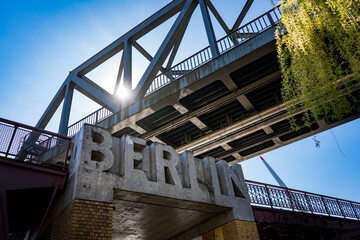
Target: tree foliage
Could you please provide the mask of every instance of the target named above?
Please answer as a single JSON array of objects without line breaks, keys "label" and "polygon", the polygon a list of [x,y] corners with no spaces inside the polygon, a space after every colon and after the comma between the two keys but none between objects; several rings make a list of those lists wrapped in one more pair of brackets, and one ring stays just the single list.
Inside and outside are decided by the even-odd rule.
[{"label": "tree foliage", "polygon": [[277,31],[277,49],[283,77],[282,97],[284,101],[288,103],[288,113],[293,127],[297,127],[293,115],[300,106],[305,112],[305,122],[308,126],[311,118],[317,119],[321,117],[330,115],[334,118],[339,120],[351,112],[359,110],[357,99],[349,93],[349,89],[359,85],[360,80],[360,0],[281,0],[282,19]]}]

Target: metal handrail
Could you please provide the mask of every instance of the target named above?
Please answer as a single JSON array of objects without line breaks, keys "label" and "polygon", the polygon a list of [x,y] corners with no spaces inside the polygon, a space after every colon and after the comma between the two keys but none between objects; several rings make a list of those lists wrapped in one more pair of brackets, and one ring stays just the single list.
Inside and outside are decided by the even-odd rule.
[{"label": "metal handrail", "polygon": [[[51,132],[9,120],[0,118],[0,157],[2,157],[19,161],[65,170],[69,166],[68,158],[71,142],[71,138],[67,137]],[[51,152],[54,148],[57,151]],[[58,155],[65,155],[60,157],[60,160]]]},{"label": "metal handrail", "polygon": [[[280,12],[278,7],[277,7],[265,13],[234,31],[226,36],[218,40],[217,43],[219,51],[219,55],[242,43],[254,37],[265,30],[274,25],[280,21]],[[153,92],[172,82],[185,75],[209,61],[213,58],[209,46],[208,46],[177,64],[168,70],[156,76],[146,93],[148,95]]]},{"label": "metal handrail", "polygon": [[68,137],[72,137],[76,135],[76,134],[81,128],[85,123],[94,125],[95,124],[112,115],[114,113],[104,107],[103,107],[99,109],[85,117],[68,127],[68,131],[67,135]]},{"label": "metal handrail", "polygon": [[276,186],[253,181],[246,180],[248,191],[250,198],[250,203],[255,206],[259,206],[283,209],[291,211],[305,212],[313,214],[318,214],[360,220],[360,203],[323,195],[308,192],[304,191]]},{"label": "metal handrail", "polygon": [[[278,6],[275,8],[261,15],[257,18],[251,21],[224,37],[217,41],[218,50],[220,55],[252,38],[279,22],[281,14]],[[208,46],[182,61],[161,74],[157,75],[151,84],[145,96],[150,94],[170,83],[180,78],[213,59],[209,46]],[[94,112],[68,127],[68,136],[73,137],[80,129],[84,123],[86,123],[95,125],[104,119],[114,114],[104,107],[103,107]],[[102,118],[98,118],[99,113],[104,111],[108,111]]]}]

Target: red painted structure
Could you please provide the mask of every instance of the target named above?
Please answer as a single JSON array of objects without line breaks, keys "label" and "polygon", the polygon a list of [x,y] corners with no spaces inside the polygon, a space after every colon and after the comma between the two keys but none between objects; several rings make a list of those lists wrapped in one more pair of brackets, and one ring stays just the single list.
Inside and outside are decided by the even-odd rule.
[{"label": "red painted structure", "polygon": [[1,222],[0,227],[0,239],[19,238],[23,238],[27,231],[35,228],[40,229],[47,213],[56,195],[64,186],[66,180],[68,161],[71,139],[57,134],[35,128],[22,124],[0,118],[0,218]]},{"label": "red painted structure", "polygon": [[260,239],[335,239],[346,239],[350,237],[356,237],[353,239],[360,239],[360,203],[307,192],[247,180],[247,186],[254,215],[259,231]]},{"label": "red painted structure", "polygon": [[[57,134],[0,118],[0,239],[19,238],[24,238],[27,231],[31,230],[36,233],[33,237],[35,240],[42,227],[45,218],[57,193],[64,187],[69,163],[69,153],[71,145],[71,139]],[[261,239],[277,239],[285,237],[298,237],[300,231],[303,236],[315,236],[325,239],[328,237],[339,236],[339,239],[355,236],[360,236],[360,203],[335,198],[307,192],[246,180],[247,188]]]}]

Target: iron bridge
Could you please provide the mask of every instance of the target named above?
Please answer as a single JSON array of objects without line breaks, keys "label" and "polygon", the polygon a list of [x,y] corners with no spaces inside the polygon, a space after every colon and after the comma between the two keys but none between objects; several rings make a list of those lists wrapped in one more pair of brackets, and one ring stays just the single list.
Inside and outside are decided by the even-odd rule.
[{"label": "iron bridge", "polygon": [[[334,121],[330,115],[312,121],[310,127],[305,127],[302,120],[303,114],[301,109],[297,110],[295,118],[300,130],[291,129],[287,119],[286,104],[282,101],[281,90],[281,73],[277,59],[276,44],[274,33],[281,16],[279,8],[276,7],[246,24],[242,23],[253,1],[247,0],[232,28],[228,27],[210,0],[174,0],[144,21],[73,70],[66,79],[35,127],[44,129],[62,101],[64,101],[59,128],[59,134],[70,136],[74,136],[84,123],[97,125],[107,129],[116,137],[127,134],[144,138],[150,142],[161,142],[172,146],[180,153],[186,150],[193,151],[196,157],[212,156],[218,159],[223,159],[233,164],[272,150],[352,120],[359,117],[359,113],[350,114],[340,121]],[[114,94],[122,82],[124,87],[131,88],[132,52],[134,48],[150,61],[136,88],[131,91],[131,98],[127,101],[120,103],[115,95],[107,92],[88,78],[86,74],[118,53],[122,55],[114,90]],[[173,65],[174,59],[193,12],[199,6],[201,10],[209,46],[180,62]],[[101,105],[102,108],[69,126],[69,119],[73,93],[75,89]],[[154,56],[150,55],[137,41],[142,37],[176,14],[176,19]],[[216,40],[210,15],[214,16],[227,34],[222,38]],[[359,100],[359,89],[352,89],[352,94]]]}]

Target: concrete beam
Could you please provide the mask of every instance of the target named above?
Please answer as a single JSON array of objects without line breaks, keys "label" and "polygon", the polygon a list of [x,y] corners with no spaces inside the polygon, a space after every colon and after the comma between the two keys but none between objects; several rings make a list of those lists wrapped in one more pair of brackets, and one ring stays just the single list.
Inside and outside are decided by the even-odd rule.
[{"label": "concrete beam", "polygon": [[274,134],[274,133],[273,129],[269,126],[267,126],[262,129],[269,135]]},{"label": "concrete beam", "polygon": [[252,104],[244,94],[243,94],[241,95],[240,95],[236,97],[237,99],[240,103],[248,112],[252,112],[256,111],[255,107]]},{"label": "concrete beam", "polygon": [[205,131],[209,129],[201,120],[196,117],[193,117],[189,119],[195,126],[197,126],[200,130]]},{"label": "concrete beam", "polygon": [[[194,111],[187,113],[188,111],[187,109],[178,103],[173,104],[174,108],[184,115],[168,124],[165,125],[157,129],[147,133],[141,137],[146,138],[160,134],[180,125],[184,124],[188,119],[204,114],[224,105],[228,103],[238,96],[255,89],[265,83],[269,81],[279,74],[281,73],[278,71],[257,81],[243,88],[237,90],[221,98]],[[188,91],[187,91],[189,95],[193,91]],[[214,77],[215,80],[218,77]]]},{"label": "concrete beam", "polygon": [[[214,148],[217,146],[239,138],[245,135],[263,128],[268,125],[278,122],[287,118],[286,112],[281,115],[277,115],[280,111],[281,112],[285,111],[287,106],[283,103],[270,108],[252,115],[242,120],[236,122],[218,130],[212,132],[202,137],[196,139],[175,149],[179,152],[190,149],[190,150],[194,150],[195,155],[201,154]],[[263,121],[263,119],[267,119],[275,114],[276,117],[266,121]],[[238,132],[238,131],[242,129],[246,129],[246,131]],[[230,135],[235,132],[237,132],[235,135]],[[247,128],[252,125],[254,125],[253,127]],[[215,143],[208,144],[213,141]]]},{"label": "concrete beam", "polygon": [[[308,137],[313,135],[324,131],[340,125],[358,118],[360,117],[360,114],[356,114],[356,115],[338,122],[329,125],[324,122],[326,121],[321,120],[318,122],[323,122],[326,124],[320,125],[319,124],[319,128],[299,136],[286,141],[281,141],[279,137],[284,135],[293,131],[294,130],[290,130],[282,133],[278,135],[272,136],[271,137],[267,139],[249,146],[247,148],[241,149],[242,151],[256,146],[257,145],[267,141],[272,140],[275,144],[275,145],[262,150],[246,156],[241,156],[241,160],[235,160],[229,163],[229,165],[232,165],[237,163],[259,155],[273,150],[278,148],[292,143]],[[222,159],[237,153],[238,153],[239,150],[235,150],[234,152],[231,152],[219,157],[218,159]]]},{"label": "concrete beam", "polygon": [[222,144],[221,147],[225,150],[227,151],[232,149],[232,147],[226,143],[224,144]]},{"label": "concrete beam", "polygon": [[225,76],[221,78],[221,80],[224,84],[230,91],[233,91],[239,88],[237,86],[234,82],[229,76],[225,75]]}]

